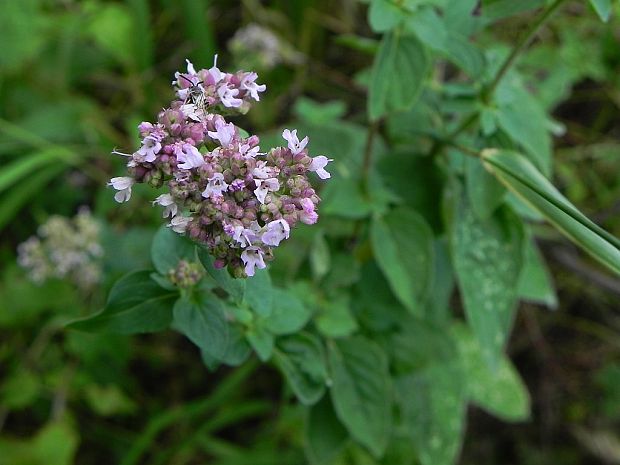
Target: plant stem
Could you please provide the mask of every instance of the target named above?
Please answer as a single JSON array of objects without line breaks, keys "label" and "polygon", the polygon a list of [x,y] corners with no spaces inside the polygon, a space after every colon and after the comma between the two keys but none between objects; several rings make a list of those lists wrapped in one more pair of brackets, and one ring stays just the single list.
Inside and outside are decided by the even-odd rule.
[{"label": "plant stem", "polygon": [[372,166],[372,152],[374,140],[379,128],[380,120],[372,122],[368,128],[362,168],[362,178],[363,188],[366,193],[368,193],[368,186],[371,168]]},{"label": "plant stem", "polygon": [[[481,100],[487,104],[499,84],[520,54],[529,44],[540,29],[550,18],[552,15],[566,0],[555,0],[531,26],[515,46],[503,63],[490,84],[481,92]],[[430,156],[437,155],[445,146],[454,145],[453,141],[473,124],[478,120],[478,112],[471,112],[462,122],[457,128],[444,139],[435,141],[430,151]]]},{"label": "plant stem", "polygon": [[141,457],[154,442],[161,431],[179,421],[183,421],[204,413],[216,407],[236,394],[238,390],[259,365],[253,359],[232,372],[218,387],[214,392],[207,397],[196,400],[183,405],[177,406],[163,412],[151,419],[139,437],[133,443],[131,448],[120,463],[123,465],[134,465],[139,463]]},{"label": "plant stem", "polygon": [[489,86],[485,90],[482,95],[483,101],[488,102],[493,93],[507,72],[514,63],[522,51],[528,46],[540,29],[550,18],[553,14],[566,0],[555,0],[555,2],[547,8],[544,12],[530,27],[525,34],[515,46],[510,54],[505,60]]}]

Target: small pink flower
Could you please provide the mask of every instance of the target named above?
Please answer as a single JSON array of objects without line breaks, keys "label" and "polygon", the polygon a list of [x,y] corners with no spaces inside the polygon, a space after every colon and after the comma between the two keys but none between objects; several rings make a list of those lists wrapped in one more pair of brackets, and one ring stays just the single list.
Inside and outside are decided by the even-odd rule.
[{"label": "small pink flower", "polygon": [[309,140],[306,135],[300,142],[297,135],[297,130],[290,131],[289,129],[285,129],[282,134],[282,136],[288,143],[288,147],[294,155],[296,155],[303,151],[307,144]]},{"label": "small pink flower", "polygon": [[258,77],[257,73],[253,72],[249,72],[242,78],[240,86],[242,90],[246,90],[251,96],[254,100],[259,101],[260,99],[258,93],[266,91],[266,85],[259,85],[255,82]]},{"label": "small pink flower", "polygon": [[224,180],[224,176],[220,173],[214,173],[213,176],[208,179],[208,183],[206,188],[202,193],[202,197],[211,199],[220,198],[224,192],[229,188],[228,184]]},{"label": "small pink flower", "polygon": [[171,229],[179,234],[183,234],[186,230],[188,225],[192,219],[191,217],[185,217],[180,215],[173,217],[167,226],[171,228]]},{"label": "small pink flower", "polygon": [[245,271],[247,275],[251,277],[255,274],[255,268],[262,269],[267,268],[263,258],[264,254],[260,248],[256,247],[249,247],[241,254],[241,258],[245,266]]},{"label": "small pink flower", "polygon": [[323,168],[330,162],[334,159],[329,159],[324,156],[318,156],[313,158],[309,168],[309,170],[314,172],[322,179],[327,179],[331,177],[331,174]]},{"label": "small pink flower", "polygon": [[130,200],[132,191],[132,187],[135,182],[134,178],[128,177],[115,177],[110,179],[108,186],[111,186],[118,191],[114,197],[117,202],[122,203]]},{"label": "small pink flower", "polygon": [[182,164],[178,164],[179,168],[187,170],[200,167],[205,164],[203,155],[199,152],[197,148],[190,144],[186,143],[182,145],[182,149],[177,151],[176,155],[178,162],[182,162]]},{"label": "small pink flower", "polygon": [[289,238],[290,231],[290,227],[288,223],[283,219],[273,221],[269,222],[266,226],[266,230],[261,237],[261,240],[264,244],[272,246],[278,246],[282,240]]},{"label": "small pink flower", "polygon": [[311,199],[305,198],[301,200],[302,211],[300,211],[299,216],[301,221],[306,224],[311,225],[316,223],[318,219],[318,215],[315,210],[315,206]]},{"label": "small pink flower", "polygon": [[134,157],[134,161],[139,162],[152,162],[156,160],[156,155],[161,149],[161,145],[160,141],[161,139],[156,136],[158,135],[150,135],[144,138],[141,148],[137,151],[138,157]]},{"label": "small pink flower", "polygon": [[162,216],[165,218],[169,216],[175,217],[178,211],[178,207],[175,202],[173,198],[170,194],[166,193],[167,194],[162,194],[156,198],[153,202],[153,204],[158,204],[161,206],[165,207]]},{"label": "small pink flower", "polygon": [[226,123],[223,118],[219,118],[215,120],[215,131],[208,131],[209,137],[220,142],[221,146],[225,148],[231,145],[236,135],[236,126],[232,123]]},{"label": "small pink flower", "polygon": [[279,181],[275,178],[271,178],[263,180],[259,179],[255,180],[257,187],[254,191],[257,198],[261,204],[264,204],[266,196],[269,191],[279,191],[280,187]]},{"label": "small pink flower", "polygon": [[233,87],[229,84],[221,84],[217,90],[218,95],[222,103],[225,107],[234,108],[238,108],[243,104],[243,100],[238,98],[234,98],[239,94],[239,90]]}]

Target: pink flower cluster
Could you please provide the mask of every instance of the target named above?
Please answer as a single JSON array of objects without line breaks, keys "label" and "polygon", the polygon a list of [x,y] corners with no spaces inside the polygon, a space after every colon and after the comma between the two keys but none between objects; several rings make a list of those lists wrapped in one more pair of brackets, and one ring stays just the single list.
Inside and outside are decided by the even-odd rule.
[{"label": "pink flower cluster", "polygon": [[130,200],[133,183],[146,183],[166,190],[152,202],[163,207],[163,217],[170,218],[168,226],[178,233],[183,234],[206,246],[215,259],[215,267],[222,268],[228,266],[233,275],[239,277],[254,275],[256,268],[264,268],[273,255],[273,248],[289,237],[291,229],[299,222],[312,225],[319,219],[316,209],[320,200],[308,179],[308,172],[314,172],[323,180],[331,176],[324,168],[330,160],[324,156],[309,157],[307,150],[308,137],[299,140],[296,130],[285,129],[282,135],[288,145],[261,152],[257,135],[244,137],[238,127],[224,119],[222,113],[246,113],[253,100],[258,102],[265,86],[256,83],[257,75],[252,72],[223,73],[216,67],[196,71],[188,60],[187,73],[175,73],[174,85],[177,97],[168,108],[159,113],[156,124],[145,122],[138,125],[143,144],[132,154],[113,152],[128,158],[128,176],[112,178],[109,183],[116,191],[115,198],[119,203]]}]

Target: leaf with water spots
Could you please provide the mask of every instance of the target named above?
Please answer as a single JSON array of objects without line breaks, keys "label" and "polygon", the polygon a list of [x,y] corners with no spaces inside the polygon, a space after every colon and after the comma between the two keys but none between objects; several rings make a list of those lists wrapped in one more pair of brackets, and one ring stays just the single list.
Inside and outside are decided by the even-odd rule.
[{"label": "leaf with water spots", "polygon": [[464,376],[458,359],[442,364],[434,364],[411,375],[400,377],[396,380],[396,391],[397,401],[400,405],[403,425],[415,444],[419,462],[423,465],[454,465],[460,451],[465,429],[466,395]]},{"label": "leaf with water spots", "polygon": [[493,366],[497,364],[512,324],[517,298],[517,285],[522,265],[522,255],[523,229],[520,221],[513,212],[504,207],[486,220],[481,220],[476,214],[463,196],[455,213],[451,237],[453,262],[468,321],[479,341],[484,359]]},{"label": "leaf with water spots", "polygon": [[530,398],[527,389],[518,373],[506,355],[502,357],[496,370],[491,370],[483,360],[479,343],[469,329],[464,325],[458,324],[453,327],[451,332],[458,345],[460,355],[467,378],[466,382],[468,399],[490,413],[506,421],[519,421],[526,420],[530,414]]}]

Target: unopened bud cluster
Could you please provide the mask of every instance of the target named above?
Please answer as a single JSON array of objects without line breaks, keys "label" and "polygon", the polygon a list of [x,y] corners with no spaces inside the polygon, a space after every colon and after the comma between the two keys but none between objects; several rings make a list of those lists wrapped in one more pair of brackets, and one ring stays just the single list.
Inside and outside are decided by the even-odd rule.
[{"label": "unopened bud cluster", "polygon": [[308,179],[308,172],[315,172],[323,180],[331,176],[324,168],[330,160],[324,156],[310,157],[306,149],[308,138],[298,139],[297,131],[284,130],[283,136],[288,145],[261,152],[257,135],[243,136],[239,128],[225,119],[222,114],[247,112],[252,101],[258,101],[266,86],[256,84],[257,74],[252,72],[223,73],[215,66],[197,71],[188,60],[187,73],[175,73],[174,85],[177,98],[159,114],[156,123],[143,122],[139,126],[142,143],[140,149],[131,154],[114,153],[128,157],[128,176],[112,178],[109,184],[116,189],[115,199],[119,202],[129,201],[133,183],[146,183],[166,190],[152,202],[163,207],[163,216],[170,218],[168,226],[178,233],[184,234],[207,247],[215,259],[215,266],[219,268],[228,266],[235,277],[252,276],[257,268],[264,268],[272,256],[273,248],[289,237],[290,231],[299,222],[313,225],[318,219],[316,208],[320,200]]},{"label": "unopened bud cluster", "polygon": [[248,65],[262,69],[269,70],[281,63],[297,64],[303,62],[303,55],[295,51],[291,45],[280,38],[270,29],[255,23],[251,23],[234,32],[236,33],[228,43],[229,49],[239,63],[244,65]]},{"label": "unopened bud cluster", "polygon": [[176,286],[180,288],[189,288],[194,286],[201,280],[204,275],[203,268],[199,263],[191,262],[184,260],[180,260],[176,268],[170,270],[168,274],[168,279]]},{"label": "unopened bud cluster", "polygon": [[103,250],[100,244],[100,229],[98,224],[88,211],[82,208],[74,218],[70,219],[59,216],[52,216],[40,227],[37,234],[18,246],[18,263],[28,271],[30,279],[37,283],[41,283],[50,278],[56,278],[67,279],[84,289],[88,289],[100,281],[101,273],[101,258],[103,254]]}]

